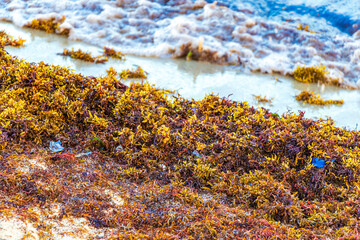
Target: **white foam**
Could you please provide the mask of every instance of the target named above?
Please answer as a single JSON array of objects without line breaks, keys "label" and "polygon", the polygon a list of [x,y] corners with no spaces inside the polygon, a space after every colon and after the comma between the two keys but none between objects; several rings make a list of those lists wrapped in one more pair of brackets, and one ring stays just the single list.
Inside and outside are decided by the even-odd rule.
[{"label": "white foam", "polygon": [[[329,24],[326,20],[285,11],[270,19],[259,12],[270,0],[254,1],[232,1],[238,10],[233,10],[215,3],[209,4],[202,0],[167,1],[125,0],[110,1],[102,0],[85,0],[79,1],[65,0],[59,1],[47,0],[17,1],[0,1],[0,16],[12,22],[18,26],[23,26],[35,18],[66,17],[66,21],[60,25],[60,31],[70,30],[70,39],[82,41],[100,46],[112,47],[125,53],[142,56],[173,57],[185,56],[181,46],[189,44],[194,48],[198,48],[201,38],[201,50],[211,52],[217,55],[213,60],[219,63],[240,64],[245,70],[267,72],[290,73],[297,65],[312,66],[322,64],[329,68],[332,76],[342,76],[346,82],[358,82],[360,74],[358,66],[359,62],[360,32],[350,36]],[[342,9],[336,9],[338,5],[332,5],[327,1],[293,0],[286,4],[321,7],[338,14],[348,14],[353,20],[358,16],[353,5]],[[312,33],[302,30],[298,30],[298,24],[308,25],[316,33]],[[282,5],[287,1],[279,1]]]},{"label": "white foam", "polygon": [[351,58],[351,62],[354,63],[360,64],[360,49],[356,49],[352,55]]}]

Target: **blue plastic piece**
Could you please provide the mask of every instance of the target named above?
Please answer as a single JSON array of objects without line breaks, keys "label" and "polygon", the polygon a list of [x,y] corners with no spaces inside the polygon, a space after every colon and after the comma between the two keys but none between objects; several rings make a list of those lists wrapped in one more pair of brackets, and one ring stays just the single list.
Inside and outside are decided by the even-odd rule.
[{"label": "blue plastic piece", "polygon": [[[312,160],[311,164],[315,166],[315,167],[322,168],[326,165],[326,161],[324,159],[317,157],[313,157]],[[330,159],[330,160],[333,164],[335,161],[335,159]]]},{"label": "blue plastic piece", "polygon": [[322,168],[326,165],[326,164],[325,160],[317,157],[313,157],[311,164],[315,166],[315,167]]},{"label": "blue plastic piece", "polygon": [[64,147],[61,146],[61,142],[60,140],[56,142],[52,141],[50,143],[50,150],[54,152],[60,152],[65,149],[64,148]]},{"label": "blue plastic piece", "polygon": [[198,157],[201,157],[199,152],[196,150],[195,150],[191,153],[194,155]]}]

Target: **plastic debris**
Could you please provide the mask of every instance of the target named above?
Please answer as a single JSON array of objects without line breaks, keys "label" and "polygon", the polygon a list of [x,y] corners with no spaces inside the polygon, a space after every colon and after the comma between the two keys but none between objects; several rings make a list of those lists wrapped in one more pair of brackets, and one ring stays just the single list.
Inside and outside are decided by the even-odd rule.
[{"label": "plastic debris", "polygon": [[124,150],[122,146],[120,145],[116,147],[115,150],[118,151],[123,151]]},{"label": "plastic debris", "polygon": [[159,164],[160,167],[162,167],[163,171],[166,171],[166,166],[163,164]]},{"label": "plastic debris", "polygon": [[84,156],[87,156],[92,154],[92,152],[87,152],[85,153],[81,153],[74,156],[77,158]]},{"label": "plastic debris", "polygon": [[326,165],[326,163],[324,159],[316,157],[315,156],[312,160],[311,164],[315,166],[315,167],[322,168]]},{"label": "plastic debris", "polygon": [[195,114],[197,114],[197,112],[196,108],[193,107],[192,110],[194,113]]},{"label": "plastic debris", "polygon": [[98,138],[94,138],[90,140],[92,141],[91,142],[95,144],[99,150],[103,150],[105,146],[102,140]]},{"label": "plastic debris", "polygon": [[199,152],[196,150],[195,149],[192,153],[192,154],[198,156],[196,157],[201,157]]},{"label": "plastic debris", "polygon": [[55,142],[53,141],[51,141],[50,144],[50,150],[54,152],[60,152],[65,149],[64,148],[64,147],[61,146],[61,142],[60,140]]}]

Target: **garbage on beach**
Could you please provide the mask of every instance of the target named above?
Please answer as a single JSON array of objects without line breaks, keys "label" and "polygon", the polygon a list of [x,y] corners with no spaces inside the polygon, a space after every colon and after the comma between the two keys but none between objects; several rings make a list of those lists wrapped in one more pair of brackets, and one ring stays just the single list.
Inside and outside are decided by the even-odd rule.
[{"label": "garbage on beach", "polygon": [[315,157],[312,159],[312,163],[310,163],[316,167],[321,168],[325,166],[326,164],[325,160],[317,157]]},{"label": "garbage on beach", "polygon": [[[312,160],[311,164],[316,167],[321,168],[322,168],[326,165],[326,161],[324,159],[317,157],[313,157]],[[329,161],[333,162],[336,160],[332,159]]]},{"label": "garbage on beach", "polygon": [[65,149],[64,148],[64,147],[61,146],[61,141],[56,141],[58,142],[51,141],[50,144],[50,150],[54,152],[60,152]]},{"label": "garbage on beach", "polygon": [[85,153],[81,153],[74,156],[77,158],[84,156],[88,156],[92,154],[92,152],[87,152]]},{"label": "garbage on beach", "polygon": [[115,150],[118,151],[123,151],[124,150],[122,146],[120,145],[118,146],[117,146]]},{"label": "garbage on beach", "polygon": [[196,150],[195,150],[191,153],[194,155],[198,157],[201,157],[200,153]]}]

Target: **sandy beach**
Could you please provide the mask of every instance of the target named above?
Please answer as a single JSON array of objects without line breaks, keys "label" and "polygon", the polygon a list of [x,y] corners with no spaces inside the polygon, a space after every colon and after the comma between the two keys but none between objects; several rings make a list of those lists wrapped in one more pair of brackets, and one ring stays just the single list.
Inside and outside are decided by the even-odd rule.
[{"label": "sandy beach", "polygon": [[[339,9],[343,1],[248,1],[126,1],[18,1],[0,2],[0,18],[9,22],[0,22],[0,234],[0,239],[357,239],[359,230],[359,162],[360,156],[358,127],[360,96],[358,85],[360,68],[359,15],[349,6]],[[312,92],[316,97],[307,103],[296,100],[297,95]],[[105,46],[124,58],[120,59],[103,55]],[[90,55],[100,57],[104,62],[84,62]],[[306,77],[296,78],[296,69],[303,71]],[[322,101],[329,105],[313,105]],[[328,85],[334,80],[339,86]]]}]

